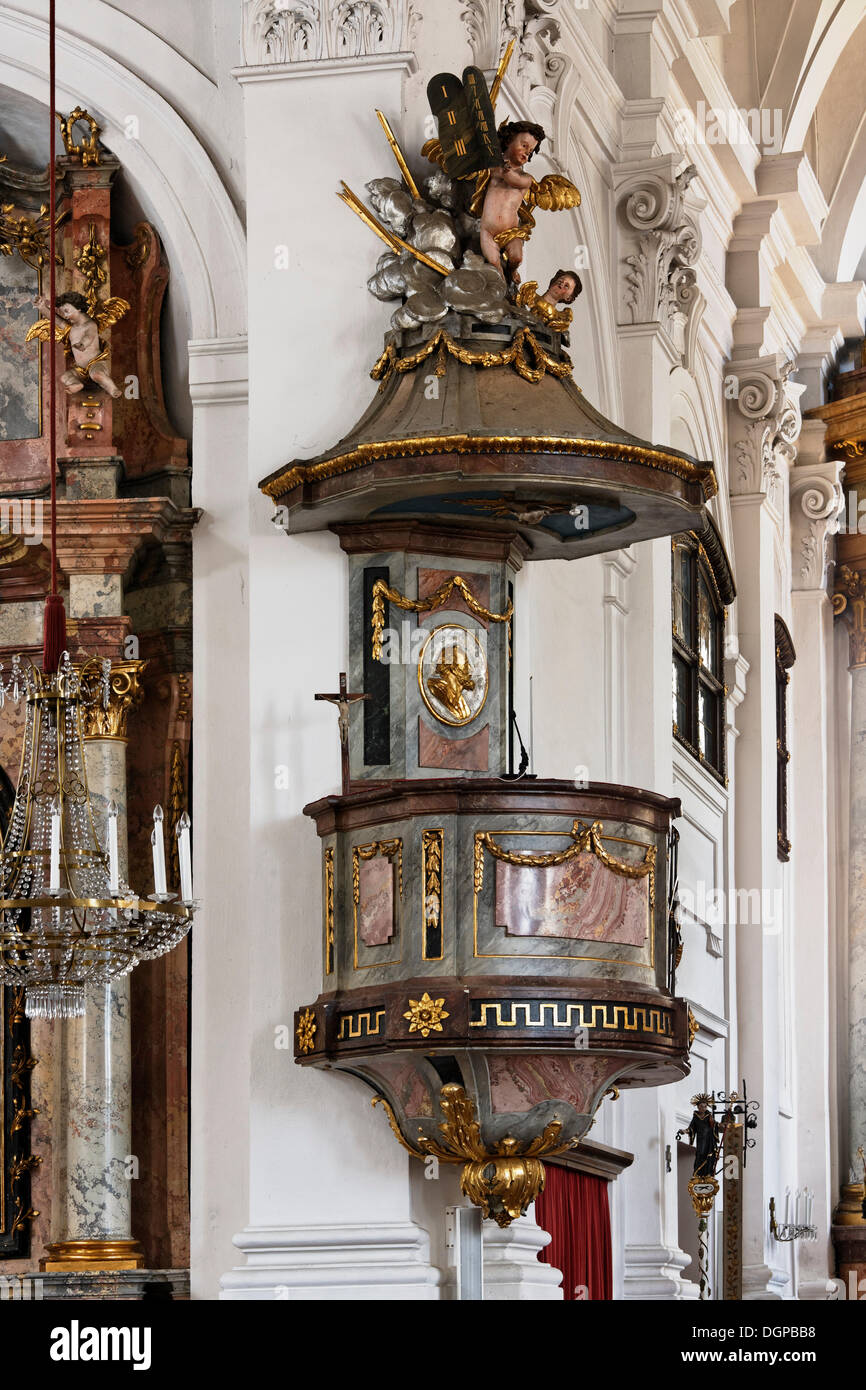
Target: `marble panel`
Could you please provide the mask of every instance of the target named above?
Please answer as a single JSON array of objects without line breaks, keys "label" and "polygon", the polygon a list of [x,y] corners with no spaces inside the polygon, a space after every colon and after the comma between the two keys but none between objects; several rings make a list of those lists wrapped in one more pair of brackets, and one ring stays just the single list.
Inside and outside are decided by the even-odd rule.
[{"label": "marble panel", "polygon": [[495,922],[513,936],[534,936],[606,941],[639,946],[644,943],[649,927],[649,879],[627,879],[606,868],[594,854],[586,852],[563,864],[542,868],[496,862]]},{"label": "marble panel", "polygon": [[374,858],[359,862],[358,934],[364,944],[369,947],[387,944],[393,937],[395,928],[394,911],[394,865],[386,856],[379,855]]},{"label": "marble panel", "polygon": [[489,763],[489,743],[490,733],[488,725],[463,739],[444,738],[430,730],[423,718],[418,716],[418,760],[420,768],[443,770],[487,771]]},{"label": "marble panel", "polygon": [[592,1113],[596,1098],[602,1087],[623,1068],[622,1059],[584,1055],[567,1056],[551,1055],[509,1056],[490,1056],[488,1062],[492,1109],[494,1113],[524,1113],[549,1100],[565,1099],[579,1113]]},{"label": "marble panel", "polygon": [[[448,569],[418,568],[418,599],[426,598],[442,585],[446,580],[459,573],[466,582],[476,600],[485,608],[490,609],[490,575],[458,568],[456,564]],[[447,605],[449,610],[473,616],[468,605],[457,591],[453,591]],[[436,609],[433,613],[420,615],[420,622],[436,620]],[[486,620],[479,617],[475,619],[486,628],[488,624]]]},{"label": "marble panel", "polygon": [[398,1057],[378,1057],[375,1064],[376,1073],[390,1085],[404,1113],[409,1117],[428,1117],[433,1115],[433,1103],[429,1088],[424,1079],[420,1074],[414,1061],[402,1059]]}]

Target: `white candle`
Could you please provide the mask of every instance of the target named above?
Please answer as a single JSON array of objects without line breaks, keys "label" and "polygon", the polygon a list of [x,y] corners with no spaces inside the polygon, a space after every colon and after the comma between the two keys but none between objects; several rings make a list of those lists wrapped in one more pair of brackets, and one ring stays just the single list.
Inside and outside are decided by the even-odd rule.
[{"label": "white candle", "polygon": [[49,895],[57,895],[60,891],[60,858],[61,836],[61,808],[59,799],[55,797],[51,804],[50,859]]},{"label": "white candle", "polygon": [[785,1213],[784,1224],[789,1225],[790,1223],[790,1188],[786,1188],[785,1199]]},{"label": "white candle", "polygon": [[798,1228],[802,1223],[802,1213],[801,1209],[802,1203],[802,1194],[800,1189],[798,1188],[796,1192],[795,1201],[795,1214],[794,1223]]},{"label": "white candle", "polygon": [[109,885],[109,893],[113,896],[117,896],[119,892],[119,862],[118,839],[118,821],[119,809],[116,802],[112,799],[109,803],[107,810],[108,818]]},{"label": "white candle", "polygon": [[193,901],[190,842],[190,818],[185,811],[179,819],[176,829],[180,880],[180,895],[182,902],[189,903]]},{"label": "white candle", "polygon": [[167,890],[163,828],[164,813],[161,806],[157,805],[153,813],[154,825],[151,837],[151,841],[153,853],[154,887],[156,895],[165,895]]}]

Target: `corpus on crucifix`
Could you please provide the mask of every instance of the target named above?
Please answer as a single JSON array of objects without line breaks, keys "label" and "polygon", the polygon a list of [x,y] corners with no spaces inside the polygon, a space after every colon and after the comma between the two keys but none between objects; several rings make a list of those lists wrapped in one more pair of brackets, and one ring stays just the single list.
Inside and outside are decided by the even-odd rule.
[{"label": "corpus on crucifix", "polygon": [[348,692],[346,673],[342,672],[339,679],[340,688],[338,693],[316,693],[313,698],[335,704],[338,708],[341,752],[342,794],[348,794],[350,784],[349,751],[349,710],[351,702],[370,699],[369,694]]}]

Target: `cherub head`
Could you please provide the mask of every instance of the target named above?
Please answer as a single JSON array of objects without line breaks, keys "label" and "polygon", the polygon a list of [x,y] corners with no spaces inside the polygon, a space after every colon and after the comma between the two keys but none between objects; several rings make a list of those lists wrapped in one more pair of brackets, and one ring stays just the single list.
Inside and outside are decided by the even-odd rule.
[{"label": "cherub head", "polygon": [[81,314],[85,317],[90,317],[90,311],[87,301],[83,295],[77,292],[68,292],[59,296],[56,300],[56,311],[58,316],[67,322],[74,322],[77,314]]},{"label": "cherub head", "polygon": [[558,269],[551,280],[546,293],[553,302],[571,304],[582,291],[582,283],[576,272],[566,269]]},{"label": "cherub head", "polygon": [[530,122],[506,122],[500,125],[497,131],[503,156],[512,164],[521,166],[526,163],[539,148],[545,136],[545,131],[540,125]]}]

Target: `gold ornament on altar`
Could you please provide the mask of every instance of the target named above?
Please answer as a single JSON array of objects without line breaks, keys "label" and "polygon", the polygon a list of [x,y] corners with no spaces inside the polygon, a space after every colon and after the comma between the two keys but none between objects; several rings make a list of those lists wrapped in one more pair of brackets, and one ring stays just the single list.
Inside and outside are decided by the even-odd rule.
[{"label": "gold ornament on altar", "polygon": [[[66,154],[69,158],[77,159],[84,167],[101,164],[101,152],[99,148],[99,138],[102,128],[90,113],[79,106],[67,116],[60,115],[60,132]],[[74,127],[80,123],[88,126],[89,133],[80,143],[76,143]]]}]

